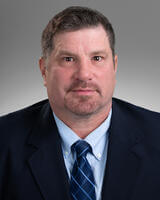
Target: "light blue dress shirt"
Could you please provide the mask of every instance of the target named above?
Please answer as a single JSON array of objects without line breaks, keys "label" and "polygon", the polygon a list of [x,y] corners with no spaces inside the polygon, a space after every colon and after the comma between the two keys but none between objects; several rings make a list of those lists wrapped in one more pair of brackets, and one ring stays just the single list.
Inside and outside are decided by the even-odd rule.
[{"label": "light blue dress shirt", "polygon": [[[90,144],[92,148],[93,154],[87,154],[87,159],[90,164],[93,171],[94,176],[96,185],[95,186],[96,198],[97,200],[101,200],[101,195],[103,180],[106,162],[107,158],[108,142],[108,130],[110,125],[111,117],[112,110],[111,110],[106,120],[97,128],[87,136],[84,140]],[[74,154],[72,155],[71,149],[72,143],[73,145],[76,141],[82,139],[65,124],[53,113],[58,129],[60,135],[62,140],[62,148],[65,164],[69,176],[70,178],[75,159],[76,155]]]}]

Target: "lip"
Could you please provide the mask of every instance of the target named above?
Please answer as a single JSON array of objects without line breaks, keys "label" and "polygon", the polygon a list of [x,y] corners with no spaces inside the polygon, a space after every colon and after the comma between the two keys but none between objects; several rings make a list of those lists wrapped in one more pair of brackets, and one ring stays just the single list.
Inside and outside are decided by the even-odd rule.
[{"label": "lip", "polygon": [[71,91],[74,93],[80,95],[90,95],[94,93],[95,91],[96,90],[88,89],[75,89]]}]

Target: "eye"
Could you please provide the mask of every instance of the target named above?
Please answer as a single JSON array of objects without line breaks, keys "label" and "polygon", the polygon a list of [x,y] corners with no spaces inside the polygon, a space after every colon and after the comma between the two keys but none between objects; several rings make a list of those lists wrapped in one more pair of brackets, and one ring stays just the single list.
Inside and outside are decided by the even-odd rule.
[{"label": "eye", "polygon": [[64,57],[64,59],[63,57],[64,61],[69,62],[73,62],[74,60],[74,58],[72,57]]},{"label": "eye", "polygon": [[94,56],[93,59],[95,61],[101,61],[102,59],[102,57],[100,56]]}]

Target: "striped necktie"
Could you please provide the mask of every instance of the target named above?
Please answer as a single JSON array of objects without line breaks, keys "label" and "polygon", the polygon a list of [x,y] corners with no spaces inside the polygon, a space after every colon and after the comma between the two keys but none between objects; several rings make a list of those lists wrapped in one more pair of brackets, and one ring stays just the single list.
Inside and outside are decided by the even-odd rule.
[{"label": "striped necktie", "polygon": [[76,160],[74,164],[71,176],[70,187],[70,189],[72,200],[96,200],[95,189],[95,185],[93,173],[90,165],[86,157],[86,156],[88,152],[92,153],[92,149],[90,145],[86,142],[83,140],[78,140],[77,142],[72,145],[71,150],[76,152]]}]

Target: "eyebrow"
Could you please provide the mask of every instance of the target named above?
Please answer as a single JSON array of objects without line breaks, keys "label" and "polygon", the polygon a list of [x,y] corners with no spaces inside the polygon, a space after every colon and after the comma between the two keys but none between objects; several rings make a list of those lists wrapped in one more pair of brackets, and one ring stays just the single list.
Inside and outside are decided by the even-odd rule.
[{"label": "eyebrow", "polygon": [[103,54],[107,55],[109,54],[105,51],[107,50],[98,50],[91,52],[91,55]]},{"label": "eyebrow", "polygon": [[66,50],[61,50],[56,54],[59,55],[64,55],[75,56],[77,55],[73,53]]}]

